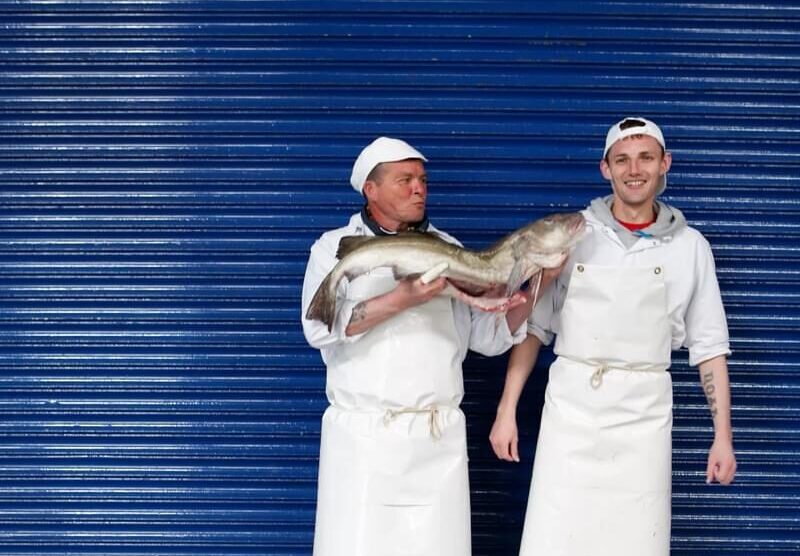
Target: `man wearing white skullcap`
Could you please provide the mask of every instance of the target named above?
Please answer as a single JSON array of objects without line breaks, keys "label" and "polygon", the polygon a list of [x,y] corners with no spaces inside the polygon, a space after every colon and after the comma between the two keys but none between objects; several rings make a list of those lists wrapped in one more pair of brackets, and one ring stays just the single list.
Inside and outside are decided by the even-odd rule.
[{"label": "man wearing white skullcap", "polygon": [[687,348],[689,364],[698,366],[714,423],[714,439],[707,458],[705,482],[731,483],[737,469],[732,442],[727,356],[730,352],[727,326],[710,245],[698,231],[688,226],[680,210],[656,198],[666,189],[666,175],[673,161],[658,125],[644,118],[630,117],[617,122],[608,131],[600,164],[601,175],[610,182],[612,194],[595,199],[583,213],[590,231],[579,242],[561,273],[528,318],[528,338],[512,350],[504,389],[490,439],[498,458],[518,462],[516,410],[520,394],[542,346],[555,338],[554,352],[558,357],[550,369],[520,555],[670,556],[672,387],[669,371],[672,350]]},{"label": "man wearing white skullcap", "polygon": [[510,310],[497,326],[494,314],[482,313],[453,298],[438,295],[447,283],[442,277],[425,284],[420,278],[395,280],[391,268],[380,268],[340,284],[333,327],[305,318],[312,296],[334,266],[339,240],[346,236],[390,235],[410,230],[436,233],[453,244],[458,241],[431,225],[425,213],[428,187],[424,155],[400,139],[380,137],[363,149],[352,166],[351,184],[366,202],[346,226],[323,234],[311,248],[303,289],[302,322],[307,342],[320,350],[327,367],[326,391],[330,405],[323,416],[314,551],[315,556],[395,556],[406,555],[467,556],[471,553],[470,514],[464,413],[458,408],[463,395],[462,364],[469,348],[486,355],[498,355],[525,338],[524,322],[533,304],[529,299]]}]

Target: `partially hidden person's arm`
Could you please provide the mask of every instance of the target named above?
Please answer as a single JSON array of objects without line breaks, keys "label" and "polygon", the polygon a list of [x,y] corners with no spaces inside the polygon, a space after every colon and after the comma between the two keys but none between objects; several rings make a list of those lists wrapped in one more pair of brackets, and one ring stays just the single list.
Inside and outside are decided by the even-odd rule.
[{"label": "partially hidden person's arm", "polygon": [[559,267],[542,269],[538,274],[533,277],[527,291],[523,294],[524,298],[524,302],[510,308],[506,314],[506,319],[509,330],[513,333],[527,320],[536,303],[539,301],[564,268],[566,262],[566,258]]},{"label": "partially hidden person's arm", "polygon": [[441,292],[446,287],[446,279],[441,277],[426,284],[419,278],[407,278],[400,280],[394,289],[384,294],[358,303],[353,309],[350,320],[345,330],[346,336],[353,336],[363,333],[402,311],[428,301]]},{"label": "partially hidden person's arm", "polygon": [[495,420],[489,438],[493,449],[498,458],[507,461],[519,462],[518,441],[518,432],[516,415],[518,403],[522,392],[536,362],[542,342],[536,335],[528,334],[523,342],[513,347],[510,355],[503,392],[498,406]]},{"label": "partially hidden person's arm", "polygon": [[736,461],[733,448],[733,438],[731,420],[731,401],[729,380],[726,355],[721,355],[699,363],[699,369],[701,384],[708,402],[714,426],[714,440],[709,452],[706,473],[706,482],[710,483],[716,481],[724,485],[728,485],[733,481],[736,470]]},{"label": "partially hidden person's arm", "polygon": [[[503,353],[515,345],[524,342],[527,336],[526,321],[543,305],[550,308],[548,311],[552,312],[554,287],[554,283],[565,265],[551,269],[545,269],[541,274],[542,280],[537,289],[535,284],[537,277],[533,277],[531,286],[524,292],[517,292],[512,296],[510,304],[505,315],[470,307],[472,325],[469,343],[469,349],[487,356],[494,356]],[[547,330],[541,332],[548,334]]]}]

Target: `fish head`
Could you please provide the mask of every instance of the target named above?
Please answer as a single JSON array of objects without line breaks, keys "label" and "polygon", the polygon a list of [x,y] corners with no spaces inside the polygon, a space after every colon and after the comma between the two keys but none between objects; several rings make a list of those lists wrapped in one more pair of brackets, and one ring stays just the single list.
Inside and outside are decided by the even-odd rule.
[{"label": "fish head", "polygon": [[566,260],[572,248],[582,236],[586,226],[585,218],[580,212],[552,214],[535,221],[519,229],[502,239],[487,251],[491,256],[494,266],[507,274],[503,276],[507,294],[514,292],[526,281],[543,268],[556,268]]},{"label": "fish head", "polygon": [[518,244],[521,250],[527,253],[534,253],[540,255],[559,254],[566,254],[579,240],[585,232],[586,224],[583,214],[579,212],[555,213],[544,217],[519,230]]}]

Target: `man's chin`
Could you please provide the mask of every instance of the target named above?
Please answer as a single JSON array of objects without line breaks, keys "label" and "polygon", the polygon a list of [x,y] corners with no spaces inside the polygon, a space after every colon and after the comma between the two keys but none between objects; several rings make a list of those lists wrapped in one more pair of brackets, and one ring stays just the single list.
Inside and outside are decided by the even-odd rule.
[{"label": "man's chin", "polygon": [[424,207],[422,210],[416,211],[410,211],[407,215],[407,222],[412,223],[419,222],[424,219],[425,215]]}]

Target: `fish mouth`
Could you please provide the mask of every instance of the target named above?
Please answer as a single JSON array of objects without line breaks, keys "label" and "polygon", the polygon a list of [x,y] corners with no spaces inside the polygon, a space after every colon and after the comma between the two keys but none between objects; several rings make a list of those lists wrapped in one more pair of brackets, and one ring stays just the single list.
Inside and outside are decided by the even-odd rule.
[{"label": "fish mouth", "polygon": [[581,213],[575,213],[578,215],[567,225],[567,233],[570,238],[564,251],[575,245],[583,236],[587,229],[587,224],[585,219]]},{"label": "fish mouth", "polygon": [[586,221],[584,217],[580,214],[580,218],[576,218],[576,222],[575,220],[569,228],[570,234],[575,235],[581,235],[585,232],[586,228]]}]

